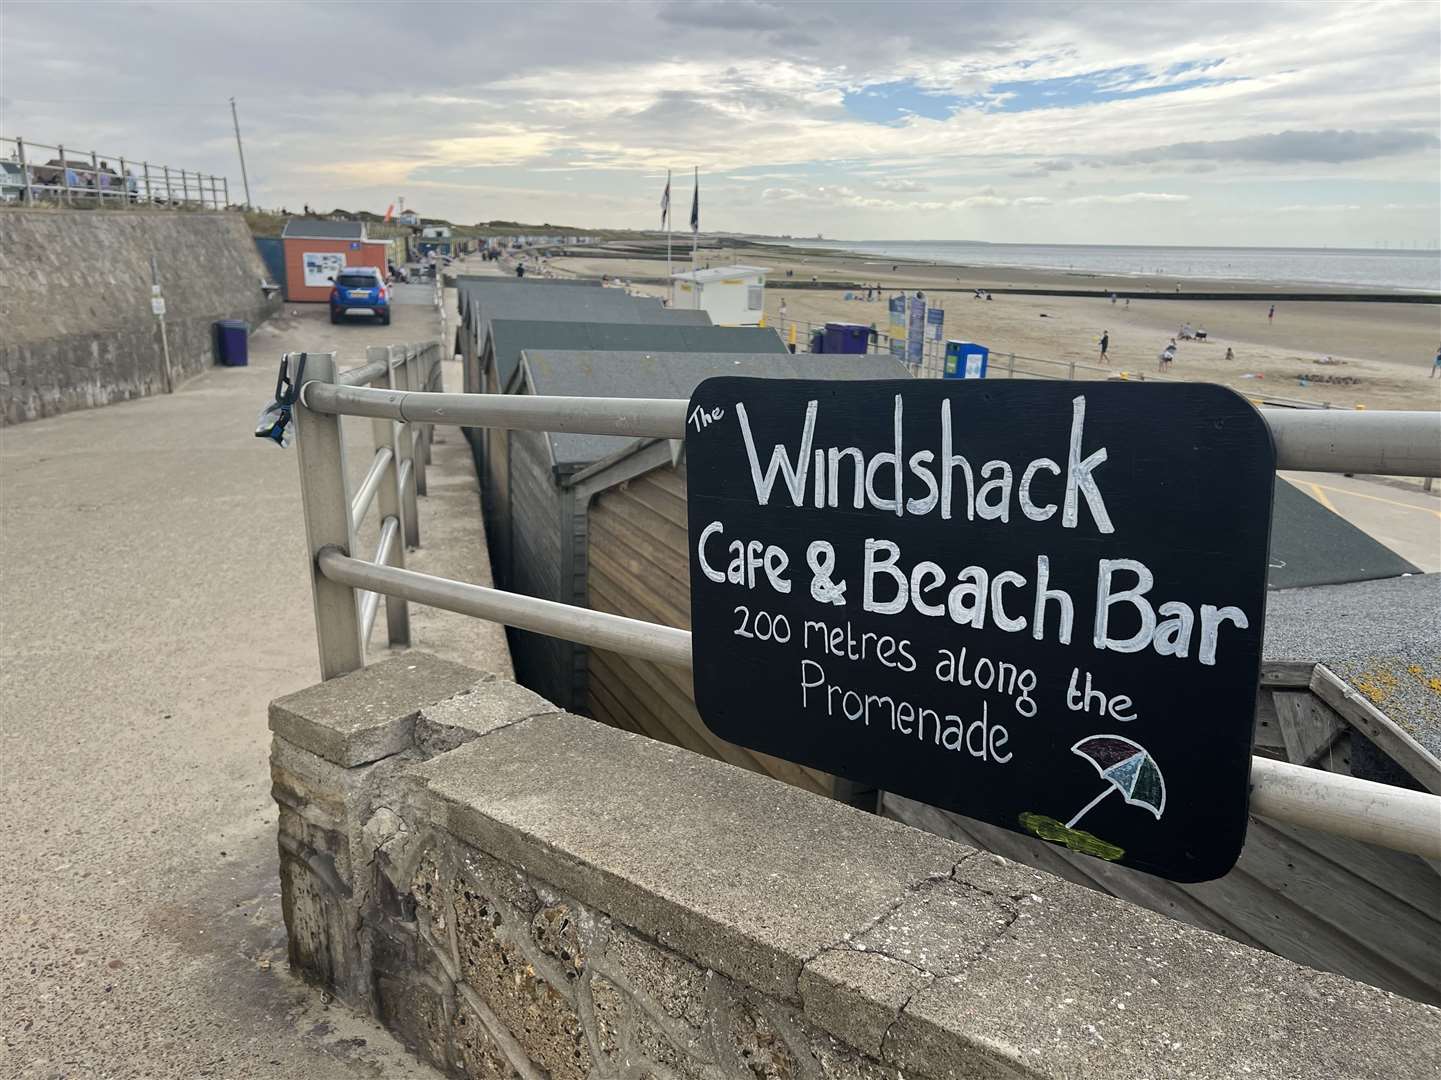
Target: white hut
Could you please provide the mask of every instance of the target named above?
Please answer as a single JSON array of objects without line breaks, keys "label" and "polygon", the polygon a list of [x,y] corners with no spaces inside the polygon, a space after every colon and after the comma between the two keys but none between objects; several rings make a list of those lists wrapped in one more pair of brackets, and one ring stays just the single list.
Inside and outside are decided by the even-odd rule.
[{"label": "white hut", "polygon": [[673,293],[673,308],[705,311],[715,325],[757,326],[763,317],[766,268],[743,265],[736,265],[676,273],[672,275]]}]

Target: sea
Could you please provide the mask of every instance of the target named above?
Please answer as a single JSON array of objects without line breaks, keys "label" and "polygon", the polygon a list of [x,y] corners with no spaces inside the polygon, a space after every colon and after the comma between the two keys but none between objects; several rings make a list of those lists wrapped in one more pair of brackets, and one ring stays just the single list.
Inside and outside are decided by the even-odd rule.
[{"label": "sea", "polygon": [[1441,293],[1441,253],[1435,250],[1077,245],[1037,245],[972,242],[791,240],[790,245],[850,252],[860,255],[963,265],[1124,276],[1173,276],[1178,279],[1205,279],[1255,282],[1269,285],[1308,284],[1409,292]]}]

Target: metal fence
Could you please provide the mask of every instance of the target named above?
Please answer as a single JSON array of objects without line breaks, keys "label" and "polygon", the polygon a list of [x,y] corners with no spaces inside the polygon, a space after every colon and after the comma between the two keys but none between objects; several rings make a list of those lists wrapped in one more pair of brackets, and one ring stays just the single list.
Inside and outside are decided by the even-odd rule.
[{"label": "metal fence", "polygon": [[125,157],[35,143],[19,138],[0,138],[0,154],[4,154],[1,194],[4,200],[30,206],[46,203],[68,206],[128,208],[136,206],[178,208],[222,209],[229,206],[228,179]]},{"label": "metal fence", "polygon": [[[1121,381],[1182,383],[1190,381],[1160,374],[1072,360],[1058,360],[992,351],[989,357],[988,378],[1030,378],[1073,381],[1079,377]],[[916,361],[896,357],[917,378],[943,378],[945,374],[945,342],[927,338],[923,343],[921,359]],[[805,351],[813,334],[824,329],[826,324],[782,318],[776,328],[786,342],[800,351]],[[1315,409],[1333,409],[1331,402],[1308,401],[1247,390],[1242,392],[1257,404],[1274,404],[1292,408]],[[868,345],[869,354],[897,356],[888,331],[877,328],[872,331]]]},{"label": "metal fence", "polygon": [[[381,595],[385,596],[391,645],[409,644],[407,603],[415,602],[688,670],[693,666],[689,631],[417,572],[404,568],[404,546],[419,543],[414,526],[416,491],[423,491],[423,464],[433,423],[530,431],[679,439],[684,438],[687,400],[461,394],[436,392],[439,346],[433,343],[398,359],[378,349],[366,365],[336,376],[334,354],[310,354],[295,409],[300,472],[322,677],[328,680],[362,667]],[[1256,756],[1252,766],[1252,811],[1265,818],[1302,825],[1441,860],[1441,796],[1407,790]],[[1441,413],[1389,413],[1272,409],[1261,412],[1274,434],[1278,469],[1416,475],[1441,475]],[[370,468],[356,492],[349,493],[340,419],[346,415],[372,419],[377,448]],[[371,559],[356,557],[356,530],[377,498],[383,520],[379,548]]]}]

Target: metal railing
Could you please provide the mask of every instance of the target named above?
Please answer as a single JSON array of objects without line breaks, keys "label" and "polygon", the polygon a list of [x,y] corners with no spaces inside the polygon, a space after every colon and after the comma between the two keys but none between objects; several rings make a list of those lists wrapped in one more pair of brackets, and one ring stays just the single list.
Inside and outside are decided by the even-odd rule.
[{"label": "metal railing", "polygon": [[[375,361],[337,378],[331,358],[309,368],[296,405],[302,495],[306,519],[322,677],[329,679],[362,667],[378,594],[402,612],[409,601],[688,670],[692,667],[691,634],[686,630],[407,570],[382,539],[376,559],[356,558],[355,528],[378,481],[371,477],[388,469],[387,446],[404,446],[403,429],[437,423],[546,432],[679,439],[685,435],[687,400],[461,394],[407,390],[385,373],[396,369]],[[1252,766],[1252,811],[1265,818],[1298,824],[1441,860],[1441,797],[1255,756]],[[1270,409],[1262,412],[1275,438],[1278,469],[1441,476],[1441,413],[1358,413]],[[373,466],[353,498],[347,492],[340,417],[369,417],[376,424],[378,448]]]},{"label": "metal railing", "polygon": [[[411,425],[378,416],[371,422],[375,448],[368,470],[353,495],[347,492],[345,449],[337,421],[301,407],[296,410],[298,456],[301,470],[307,538],[312,549],[341,541],[350,552],[372,506],[378,507],[381,532],[370,566],[404,569],[406,549],[420,546],[418,495],[426,493],[425,470],[431,456],[432,424]],[[366,364],[337,374],[334,353],[306,353],[304,375],[326,386],[425,392],[439,385],[441,374],[439,343],[369,347]],[[353,625],[356,637],[354,654],[363,662],[364,649],[373,632],[382,591],[332,587],[313,575],[316,626]],[[403,597],[386,597],[387,641],[394,647],[410,643],[408,607]],[[327,649],[322,647],[322,674],[326,679],[341,672],[326,665]],[[306,476],[324,476],[333,481],[338,471],[339,483],[306,484]],[[334,610],[337,604],[350,609],[341,615]]]},{"label": "metal railing", "polygon": [[[1055,380],[1074,380],[1078,377],[1123,381],[1181,383],[1192,381],[1159,373],[1076,360],[1059,360],[992,351],[989,357],[988,378],[1029,378]],[[910,360],[898,355],[891,347],[893,339],[887,330],[877,327],[872,333],[868,345],[869,354],[893,356],[917,378],[942,378],[945,373],[945,342],[930,338],[924,340],[920,360]],[[784,340],[798,351],[807,351],[812,333],[824,330],[826,324],[782,317],[774,327]],[[1335,407],[1328,401],[1317,402],[1274,395],[1257,386],[1237,390],[1258,404],[1275,404],[1293,408],[1328,409]]]},{"label": "metal railing", "polygon": [[120,207],[145,206],[149,207],[223,209],[229,205],[228,179],[127,157],[29,142],[20,137],[0,138],[0,155],[9,145],[8,164],[16,171],[3,171],[4,199],[30,205],[46,202],[67,206]]}]

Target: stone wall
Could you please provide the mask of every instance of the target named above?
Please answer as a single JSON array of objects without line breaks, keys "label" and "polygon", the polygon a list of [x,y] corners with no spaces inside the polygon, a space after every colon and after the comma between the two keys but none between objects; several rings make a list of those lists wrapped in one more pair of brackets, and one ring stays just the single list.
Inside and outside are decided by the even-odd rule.
[{"label": "stone wall", "polygon": [[450,1076],[521,1080],[874,1080],[1051,1077],[1410,1077],[1441,1071],[1441,1014],[1436,1009],[1245,947],[1030,869],[687,752],[569,715],[516,684],[412,652],[272,703],[274,792],[280,807],[281,878],[293,969],[379,1019],[424,1059]]},{"label": "stone wall", "polygon": [[267,299],[259,285],[267,276],[242,215],[238,213],[143,210],[11,209],[0,211],[0,320],[0,419],[9,424],[165,391],[163,352],[157,322],[151,310],[151,256],[156,258],[166,306],[166,330],[172,370],[177,383],[214,363],[212,323],[220,319],[244,319],[254,327],[279,309],[279,299]]}]

